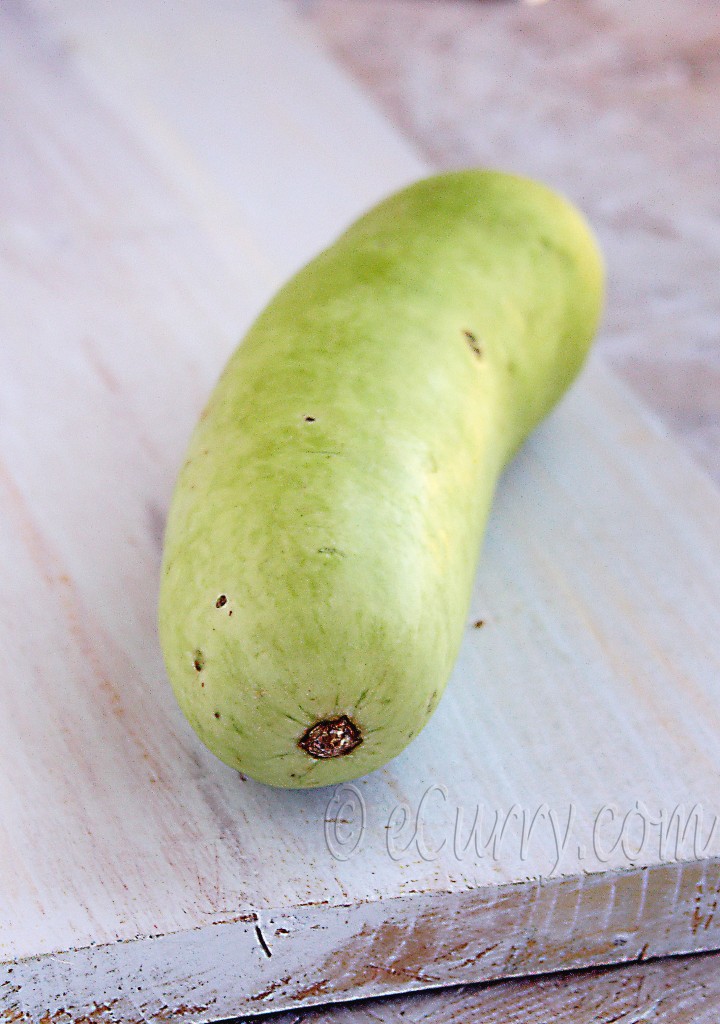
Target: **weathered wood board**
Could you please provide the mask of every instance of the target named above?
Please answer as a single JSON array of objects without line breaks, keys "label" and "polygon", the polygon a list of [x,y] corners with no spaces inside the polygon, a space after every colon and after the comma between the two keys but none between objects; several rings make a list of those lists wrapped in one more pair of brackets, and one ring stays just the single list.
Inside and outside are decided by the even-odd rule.
[{"label": "weathered wood board", "polygon": [[477,985],[466,985],[323,1007],[282,1012],[263,1018],[263,1024],[473,1024],[645,1024],[717,1024],[720,999],[720,953],[708,953],[652,961],[578,970]]},{"label": "weathered wood board", "polygon": [[4,671],[0,677],[3,741],[0,751],[0,1011],[5,1021],[200,1020],[425,987],[719,947],[720,831],[716,826],[720,761],[720,496],[661,429],[596,362],[504,477],[487,539],[461,657],[446,696],[430,726],[392,766],[337,792],[278,793],[242,779],[205,752],[180,715],[165,679],[154,629],[162,520],[190,429],[230,350],[274,288],[366,205],[427,169],[278,6],[267,3],[38,3],[0,6],[0,484]]}]

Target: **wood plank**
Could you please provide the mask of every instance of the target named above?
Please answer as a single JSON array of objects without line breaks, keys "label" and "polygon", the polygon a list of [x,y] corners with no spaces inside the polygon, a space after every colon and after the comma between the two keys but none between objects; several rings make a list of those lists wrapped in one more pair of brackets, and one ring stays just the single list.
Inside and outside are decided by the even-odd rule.
[{"label": "wood plank", "polygon": [[[0,770],[0,945],[5,963],[1,1006],[8,1021],[92,1014],[97,1020],[198,1019],[718,946],[719,836],[708,838],[716,809],[720,570],[717,492],[604,369],[596,364],[506,473],[493,515],[460,661],[445,700],[427,731],[396,762],[347,790],[296,794],[266,790],[220,765],[200,746],[173,704],[155,640],[155,600],[163,514],[191,425],[235,340],[278,282],[369,202],[424,170],[421,163],[274,5],[92,4],[70,0],[61,9],[38,5],[0,8],[4,184],[0,198],[4,289],[0,378],[4,562],[13,578],[0,603],[5,634],[15,639],[0,686],[9,732]],[[684,824],[695,806],[699,839],[659,841],[676,806]],[[644,848],[637,852],[637,801],[652,820]],[[479,847],[467,846],[475,811],[483,811]],[[349,125],[336,147],[332,134],[341,112]],[[625,847],[613,844],[628,813]],[[270,86],[259,69],[279,66]]]},{"label": "wood plank", "polygon": [[590,969],[475,986],[460,986],[428,993],[379,999],[340,1006],[269,1015],[266,1024],[353,1024],[357,1021],[387,1024],[549,1024],[638,1024],[646,1020],[658,1024],[716,1024],[720,990],[720,957],[717,953],[601,969]]}]

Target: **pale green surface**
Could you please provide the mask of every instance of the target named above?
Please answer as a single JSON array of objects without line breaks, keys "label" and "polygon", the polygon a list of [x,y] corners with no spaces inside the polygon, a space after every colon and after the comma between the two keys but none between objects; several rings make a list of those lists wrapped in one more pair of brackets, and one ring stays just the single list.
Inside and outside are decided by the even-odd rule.
[{"label": "pale green surface", "polygon": [[[426,178],[375,207],[291,280],[265,309],[231,359],[192,438],[169,515],[160,603],[160,633],[167,669],[180,705],[203,741],[223,760],[264,783],[295,787],[331,784],[364,774],[392,759],[422,729],[440,699],[460,645],[480,543],[498,473],[528,433],[553,405],[578,372],[598,322],[603,273],[596,245],[584,221],[567,202],[535,182],[494,172],[466,171]],[[344,714],[357,723],[365,739],[349,756],[314,761],[296,743],[315,721]],[[483,354],[475,355],[463,331],[476,336]],[[202,651],[202,671],[192,663]]]}]

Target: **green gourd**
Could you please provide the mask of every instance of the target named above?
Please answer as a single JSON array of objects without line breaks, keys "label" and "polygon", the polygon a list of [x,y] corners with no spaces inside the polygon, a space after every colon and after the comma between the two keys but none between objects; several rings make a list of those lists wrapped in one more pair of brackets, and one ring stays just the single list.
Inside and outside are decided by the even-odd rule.
[{"label": "green gourd", "polygon": [[441,698],[463,635],[478,554],[498,475],[518,447],[568,387],[583,363],[600,314],[604,278],[599,252],[586,222],[568,202],[537,182],[498,172],[471,169],[421,180],[374,207],[290,280],[265,308],[231,358],[195,431],[175,491],[167,525],[159,611],[160,634],[167,670],[180,707],[204,743],[224,762],[265,783],[283,787],[317,787],[361,776],[394,758],[424,727]]}]

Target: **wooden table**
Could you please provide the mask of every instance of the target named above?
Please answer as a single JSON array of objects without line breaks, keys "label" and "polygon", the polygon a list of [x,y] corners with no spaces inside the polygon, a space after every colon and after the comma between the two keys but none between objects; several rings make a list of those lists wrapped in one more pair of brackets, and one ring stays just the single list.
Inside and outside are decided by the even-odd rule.
[{"label": "wooden table", "polygon": [[[427,167],[272,4],[48,3],[0,7],[3,293],[1,333],[3,622],[8,644],[1,691],[7,729],[0,773],[3,971],[0,1010],[8,1021],[202,1020],[231,1014],[717,947],[720,859],[707,830],[717,796],[720,693],[716,672],[720,626],[719,496],[675,444],[596,361],[506,475],[492,521],[458,670],[433,724],[399,760],[349,792],[369,816],[356,847],[344,828],[348,793],[286,794],[267,791],[217,764],[191,733],[168,694],[155,637],[155,593],[164,509],[191,425],[236,337],[281,280],[366,205]],[[610,118],[584,116],[621,165],[607,210],[583,161],[562,159],[562,118],[554,145],[511,109],[495,123],[500,141],[524,126],[545,163],[515,166],[558,184],[587,207],[602,233],[614,273],[606,349],[625,334],[661,339],[668,310],[686,310],[686,294],[666,292],[674,273],[689,271],[687,240],[713,247],[692,203],[709,201],[709,186],[684,200],[677,244],[661,257],[636,224],[613,236],[614,215],[656,215],[645,194],[652,162],[638,147],[626,167]],[[666,849],[598,848],[592,827],[638,813],[637,801],[653,815],[700,805],[707,816],[701,843],[673,858]],[[514,823],[536,821],[535,843],[466,859],[448,839],[453,809],[469,814],[481,803]],[[707,959],[673,964],[673,982],[654,968],[625,967],[601,977],[585,1000],[626,998],[640,970],[654,1002],[703,978]],[[489,1014],[494,990],[466,990],[362,1008],[369,1014]],[[516,1006],[574,984],[512,982]],[[517,45],[502,33],[522,17],[492,13],[496,54],[516,55]],[[425,823],[409,845],[395,813],[406,806]],[[639,315],[637,288],[661,278],[664,287]],[[572,817],[571,846],[557,847],[559,813]],[[464,728],[457,755],[448,756],[442,737]],[[501,147],[494,162],[513,163]]]}]

